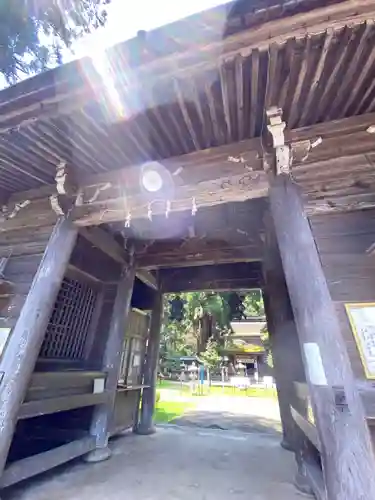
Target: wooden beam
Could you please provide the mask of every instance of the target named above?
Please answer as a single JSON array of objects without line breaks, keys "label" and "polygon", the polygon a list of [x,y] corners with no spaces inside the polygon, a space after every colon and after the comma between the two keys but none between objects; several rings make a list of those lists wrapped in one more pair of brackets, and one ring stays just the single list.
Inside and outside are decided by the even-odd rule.
[{"label": "wooden beam", "polygon": [[[243,145],[251,148],[241,154],[242,161],[231,159],[227,152],[230,148],[219,151],[206,150],[195,155],[188,155],[161,162],[127,168],[119,171],[87,179],[82,190],[82,205],[72,209],[72,217],[76,224],[84,226],[121,220],[125,221],[129,213],[132,219],[147,218],[151,208],[151,216],[173,212],[193,209],[193,198],[197,209],[223,203],[265,197],[269,188],[267,177],[262,170],[262,165],[256,143]],[[157,170],[163,179],[163,187],[158,193],[150,194],[141,188],[144,168]],[[106,190],[98,191],[102,186],[108,186]]]},{"label": "wooden beam", "polygon": [[265,286],[263,290],[266,316],[272,352],[275,377],[282,425],[283,439],[281,444],[284,448],[294,452],[297,465],[297,471],[294,482],[297,489],[304,493],[311,493],[311,488],[306,473],[305,463],[314,459],[314,451],[303,434],[294,421],[291,410],[292,405],[303,415],[307,415],[307,403],[298,397],[295,387],[295,380],[305,381],[306,377],[302,359],[302,354],[295,322],[284,274],[272,220],[267,213],[266,223],[265,256],[263,267]]},{"label": "wooden beam", "polygon": [[122,264],[129,262],[129,256],[125,250],[114,238],[111,234],[101,228],[97,227],[82,227],[79,232],[84,238],[106,254],[110,256],[115,261]]},{"label": "wooden beam", "polygon": [[197,279],[188,284],[180,285],[177,283],[168,287],[167,293],[178,293],[198,291],[213,291],[217,292],[234,291],[246,291],[261,288],[262,283],[259,279],[251,278],[234,279],[226,278],[220,278],[207,281],[202,281]]},{"label": "wooden beam", "polygon": [[[125,221],[129,214],[133,220],[149,217],[149,207],[153,216],[166,213],[169,205],[170,212],[192,210],[195,204],[198,209],[232,201],[242,201],[266,196],[268,188],[267,176],[263,170],[260,156],[261,144],[256,140],[236,147],[236,157],[230,157],[234,147],[226,146],[218,150],[214,149],[182,156],[163,161],[140,165],[83,179],[77,192],[78,197],[70,213],[70,217],[79,226],[97,225],[117,221]],[[12,213],[19,200],[28,200],[30,204],[18,211],[16,216],[5,220],[1,225],[2,230],[15,229],[26,226],[35,226],[51,224],[56,218],[56,214],[52,211],[49,196],[56,192],[56,186],[49,186],[19,194],[10,199],[9,209]],[[147,193],[142,187],[142,176],[145,169],[156,169],[163,179],[163,187],[157,194]]]},{"label": "wooden beam", "polygon": [[[131,222],[149,216],[149,206],[153,215],[193,209],[193,198],[198,209],[214,205],[263,197],[267,196],[269,184],[267,174],[263,171],[264,150],[258,138],[196,152],[162,161],[138,165],[81,179],[75,202],[69,215],[79,227],[125,220],[130,214]],[[307,158],[295,158],[293,165],[293,174],[301,186],[306,197],[318,198],[322,202],[337,194],[367,193],[368,188],[362,186],[375,181],[370,154],[375,154],[375,145],[371,134],[366,133],[367,127],[375,123],[375,114],[368,114],[294,130],[286,133],[287,143],[323,138],[322,144],[310,152]],[[56,186],[51,186],[16,194],[10,198],[6,212],[13,217],[5,216],[0,225],[2,231],[30,227],[52,225],[58,217],[51,207],[49,196],[56,192]],[[163,179],[163,188],[156,195],[147,194],[141,186],[144,169],[157,169]],[[23,208],[16,208],[17,204],[27,201],[28,205]],[[339,170],[344,162],[347,168]]]},{"label": "wooden beam", "polygon": [[70,221],[60,218],[53,231],[16,324],[10,336],[0,362],[0,371],[3,375],[1,382],[0,401],[1,410],[0,415],[0,472],[3,472],[20,408],[26,394],[29,382],[35,366],[54,304],[77,237],[77,230]]},{"label": "wooden beam", "polygon": [[163,294],[159,290],[155,295],[151,318],[145,365],[144,368],[143,380],[146,387],[143,389],[139,423],[137,422],[135,426],[135,430],[138,434],[145,435],[151,434],[155,431],[153,423],[153,417],[155,408],[156,398],[157,370],[159,359],[161,329],[163,310]]},{"label": "wooden beam", "polygon": [[37,399],[32,401],[24,402],[21,406],[19,413],[18,419],[23,420],[43,415],[53,414],[58,412],[71,410],[86,407],[100,405],[107,403],[108,397],[109,395],[105,392],[98,394],[78,394],[65,396],[53,397],[50,396],[44,399]]},{"label": "wooden beam", "polygon": [[[267,205],[264,200],[251,200],[244,203],[223,205],[200,210],[194,217],[190,213],[173,214],[168,220],[163,217],[158,218],[144,225],[138,225],[130,237],[136,239],[135,246],[135,255],[137,266],[150,269],[167,267],[186,267],[235,262],[259,261],[262,257],[262,249],[263,215]],[[165,239],[160,237],[166,235]]]},{"label": "wooden beam", "polygon": [[298,454],[301,441],[290,412],[290,405],[295,406],[302,414],[306,414],[306,405],[301,404],[301,400],[297,396],[294,384],[295,380],[306,381],[300,345],[281,262],[280,255],[271,218],[267,217],[267,227],[265,249],[265,257],[263,262],[264,282],[265,280],[264,295],[267,323],[272,349],[281,417],[283,429],[283,442]]},{"label": "wooden beam", "polygon": [[[356,386],[362,399],[362,403],[364,407],[366,418],[369,420],[375,420],[375,390],[371,382],[367,381],[360,380],[356,380]],[[295,382],[296,390],[299,398],[305,401],[307,405],[311,404],[311,400],[309,392],[308,385],[304,383]]]},{"label": "wooden beam", "polygon": [[107,459],[111,453],[108,447],[108,442],[114,409],[118,378],[121,363],[124,338],[134,284],[135,270],[134,263],[123,268],[123,271],[118,284],[107,341],[104,352],[104,356],[102,370],[107,373],[106,386],[106,391],[108,394],[108,398],[105,404],[96,406],[92,417],[90,433],[96,438],[96,449],[91,452],[85,459],[89,462],[97,462]]},{"label": "wooden beam", "polygon": [[271,211],[294,316],[304,355],[304,361],[316,424],[322,451],[321,456],[328,499],[337,500],[375,498],[374,453],[362,403],[355,381],[346,346],[340,328],[309,222],[304,212],[300,191],[287,174],[280,174],[272,182],[269,195]]},{"label": "wooden beam", "polygon": [[204,290],[217,290],[244,289],[260,288],[262,285],[262,276],[260,262],[252,262],[250,263],[242,263],[202,266],[191,268],[163,269],[158,272],[163,293],[173,293]]},{"label": "wooden beam", "polygon": [[143,268],[150,269],[165,268],[188,267],[219,264],[243,262],[249,262],[262,260],[263,254],[261,247],[257,247],[248,245],[244,246],[232,246],[227,242],[225,247],[222,242],[218,242],[217,246],[212,245],[208,249],[202,241],[202,245],[197,245],[195,249],[188,251],[181,249],[171,253],[165,254],[151,253],[147,253],[137,256],[137,263]]},{"label": "wooden beam", "polygon": [[[127,252],[115,239],[112,234],[98,227],[82,227],[79,232],[83,236],[96,247],[111,257],[117,262],[123,264],[127,264],[130,260],[130,256]],[[157,282],[155,277],[147,269],[136,269],[136,277],[146,285],[156,290],[157,288]]]},{"label": "wooden beam", "polygon": [[155,290],[159,289],[158,288],[158,285],[156,277],[149,271],[146,269],[138,269],[140,268],[136,269],[136,277],[146,285]]},{"label": "wooden beam", "polygon": [[320,444],[316,426],[311,423],[307,418],[307,417],[302,414],[291,405],[290,409],[292,417],[295,423],[300,429],[303,433],[314,446],[317,450],[321,451],[321,444]]},{"label": "wooden beam", "polygon": [[11,463],[5,470],[0,480],[0,488],[6,488],[14,484],[25,480],[31,477],[45,472],[64,463],[71,461],[75,458],[83,455],[93,449],[95,445],[95,440],[91,437],[86,437],[76,440],[49,450]]}]

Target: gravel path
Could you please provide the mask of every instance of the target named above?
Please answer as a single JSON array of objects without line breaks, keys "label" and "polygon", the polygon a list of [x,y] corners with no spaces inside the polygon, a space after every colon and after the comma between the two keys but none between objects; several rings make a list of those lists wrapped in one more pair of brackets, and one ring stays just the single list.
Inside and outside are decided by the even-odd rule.
[{"label": "gravel path", "polygon": [[186,426],[193,426],[216,429],[229,430],[235,430],[245,432],[255,432],[270,433],[276,436],[280,434],[281,428],[279,409],[278,403],[276,399],[258,397],[230,396],[221,395],[194,397],[188,394],[174,390],[164,389],[160,391],[161,395],[161,400],[172,401],[194,401],[194,408],[186,408],[186,413],[181,417],[173,421],[174,424]]}]

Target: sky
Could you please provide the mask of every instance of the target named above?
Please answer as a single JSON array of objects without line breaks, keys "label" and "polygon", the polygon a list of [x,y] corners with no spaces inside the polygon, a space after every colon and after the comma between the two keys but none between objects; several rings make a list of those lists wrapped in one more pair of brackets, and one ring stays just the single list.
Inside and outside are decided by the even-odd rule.
[{"label": "sky", "polygon": [[133,3],[126,0],[112,0],[111,4],[107,6],[108,18],[106,26],[96,31],[92,34],[77,42],[74,47],[74,55],[66,54],[66,60],[93,55],[94,48],[99,46],[103,49],[125,40],[129,39],[135,36],[139,30],[150,30],[207,9],[226,3],[229,0],[137,0]]}]

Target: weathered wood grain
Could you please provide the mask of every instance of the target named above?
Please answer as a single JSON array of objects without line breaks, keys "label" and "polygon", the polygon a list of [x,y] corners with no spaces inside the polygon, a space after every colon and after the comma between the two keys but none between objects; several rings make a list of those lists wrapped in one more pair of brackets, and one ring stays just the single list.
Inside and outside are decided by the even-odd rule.
[{"label": "weathered wood grain", "polygon": [[102,370],[107,373],[106,390],[108,393],[108,398],[106,404],[98,405],[95,407],[92,418],[90,432],[96,439],[96,448],[88,457],[89,461],[94,460],[100,454],[110,454],[108,447],[108,442],[111,425],[111,420],[114,408],[119,372],[121,363],[125,329],[130,308],[131,296],[132,296],[135,274],[135,268],[133,264],[123,268],[123,273],[118,284],[115,302],[114,301],[110,326],[104,351],[104,356]]},{"label": "weathered wood grain", "polygon": [[19,409],[27,390],[28,384],[36,362],[51,312],[72,251],[77,237],[77,229],[73,227],[70,221],[62,219],[55,226],[23,307],[8,342],[0,363],[0,370],[4,373],[2,381],[0,396],[1,411],[0,458],[0,471],[4,468],[8,452],[10,446]]},{"label": "weathered wood grain", "polygon": [[161,269],[159,272],[159,278],[163,293],[167,293],[206,290],[245,289],[260,288],[262,284],[262,280],[261,267],[259,262],[250,262],[245,264],[241,263],[237,264],[225,264],[173,269]]},{"label": "weathered wood grain", "polygon": [[144,383],[147,387],[143,390],[141,407],[139,421],[135,429],[138,434],[147,435],[154,432],[153,417],[155,408],[156,396],[157,373],[157,369],[159,358],[161,327],[163,308],[163,296],[161,291],[156,292],[152,310],[150,326],[143,377]]},{"label": "weathered wood grain", "polygon": [[327,215],[323,217],[310,217],[310,222],[331,295],[335,303],[336,314],[340,323],[341,331],[350,359],[352,368],[357,379],[364,380],[365,374],[344,305],[347,302],[373,302],[375,298],[375,259],[366,252],[375,240],[375,210],[366,210],[342,214]]},{"label": "weathered wood grain", "polygon": [[[322,451],[321,456],[328,499],[336,500],[372,498],[375,494],[375,479],[373,474],[375,463],[371,439],[365,419],[364,409],[356,386],[345,343],[342,337],[340,327],[308,221],[304,212],[299,190],[285,174],[274,179],[270,191],[270,204],[292,306],[299,335],[303,346],[305,368],[308,374],[308,382]],[[337,407],[335,394],[338,389],[344,392],[344,408]]]},{"label": "weathered wood grain", "polygon": [[[197,207],[202,207],[266,196],[268,191],[268,178],[263,170],[264,152],[260,139],[250,139],[235,144],[217,147],[161,161],[121,169],[115,172],[81,177],[77,192],[78,198],[72,207],[71,216],[77,225],[86,226],[125,220],[130,215],[132,221],[141,218],[147,218],[150,208],[153,215],[177,211],[191,210],[194,198]],[[310,152],[307,158],[295,158],[292,170],[294,178],[302,187],[308,202],[309,211],[314,212],[314,206],[318,212],[350,209],[352,205],[366,202],[368,206],[375,205],[373,194],[375,179],[373,164],[375,160],[373,137],[365,131],[375,120],[375,116],[371,114],[291,131],[287,134],[287,141],[294,143],[306,139],[314,140],[319,136],[323,138],[322,144]],[[3,220],[0,227],[4,233],[18,229],[49,226],[57,219],[48,198],[57,188],[51,185],[40,189],[19,193],[10,199],[8,209],[11,213],[16,203],[29,200],[29,205],[22,209],[12,218]],[[156,169],[163,178],[163,187],[155,196],[141,188],[143,171],[147,168]]]}]

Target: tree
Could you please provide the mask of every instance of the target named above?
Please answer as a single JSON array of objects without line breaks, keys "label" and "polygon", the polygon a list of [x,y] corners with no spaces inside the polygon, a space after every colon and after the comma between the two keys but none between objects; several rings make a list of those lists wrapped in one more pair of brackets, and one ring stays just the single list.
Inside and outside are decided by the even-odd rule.
[{"label": "tree", "polygon": [[219,346],[217,342],[212,338],[208,340],[206,348],[199,356],[212,371],[219,366],[221,362],[222,358],[219,352]]},{"label": "tree", "polygon": [[209,292],[193,292],[185,294],[185,323],[187,328],[192,332],[196,339],[197,343],[197,352],[201,352],[205,350],[208,340],[213,337],[217,342],[221,339],[223,334],[229,331],[230,327],[229,308],[226,300],[224,294]]},{"label": "tree", "polygon": [[13,83],[19,79],[21,75],[28,75],[40,72],[62,63],[62,54],[65,47],[70,48],[75,40],[105,24],[107,17],[106,6],[111,0],[0,0],[0,72],[9,83]]},{"label": "tree", "polygon": [[247,293],[244,299],[245,313],[246,317],[262,317],[265,315],[263,299],[261,290],[252,290]]},{"label": "tree", "polygon": [[266,361],[268,365],[272,368],[273,368],[273,361],[272,348],[269,336],[267,325],[262,329],[261,334],[261,338],[264,348],[266,352]]},{"label": "tree", "polygon": [[[193,351],[200,352],[205,350],[209,338],[214,337],[217,341],[230,329],[229,314],[229,309],[225,298],[225,294],[221,294],[210,292],[190,292],[181,295],[175,294],[170,294],[165,297],[164,308],[164,317],[162,335],[162,349],[174,355],[184,355]],[[183,312],[182,317],[171,313],[177,299],[183,302]]]},{"label": "tree", "polygon": [[184,321],[176,321],[171,319],[171,301],[175,298],[175,294],[164,295],[163,319],[161,335],[161,354],[163,357],[170,356],[188,355],[194,353],[194,348],[188,344],[187,326]]},{"label": "tree", "polygon": [[[214,347],[218,348],[230,337],[231,327],[231,310],[229,305],[231,293],[197,292],[190,292],[182,294],[170,294],[164,298],[164,317],[162,333],[162,350],[163,356],[179,356],[193,353],[206,353],[209,344],[215,343],[210,346],[209,354],[214,352]],[[260,290],[252,290],[243,299],[246,317],[264,316],[263,300]],[[183,314],[176,320],[175,315],[171,313],[171,307],[176,299],[183,301]]]}]

